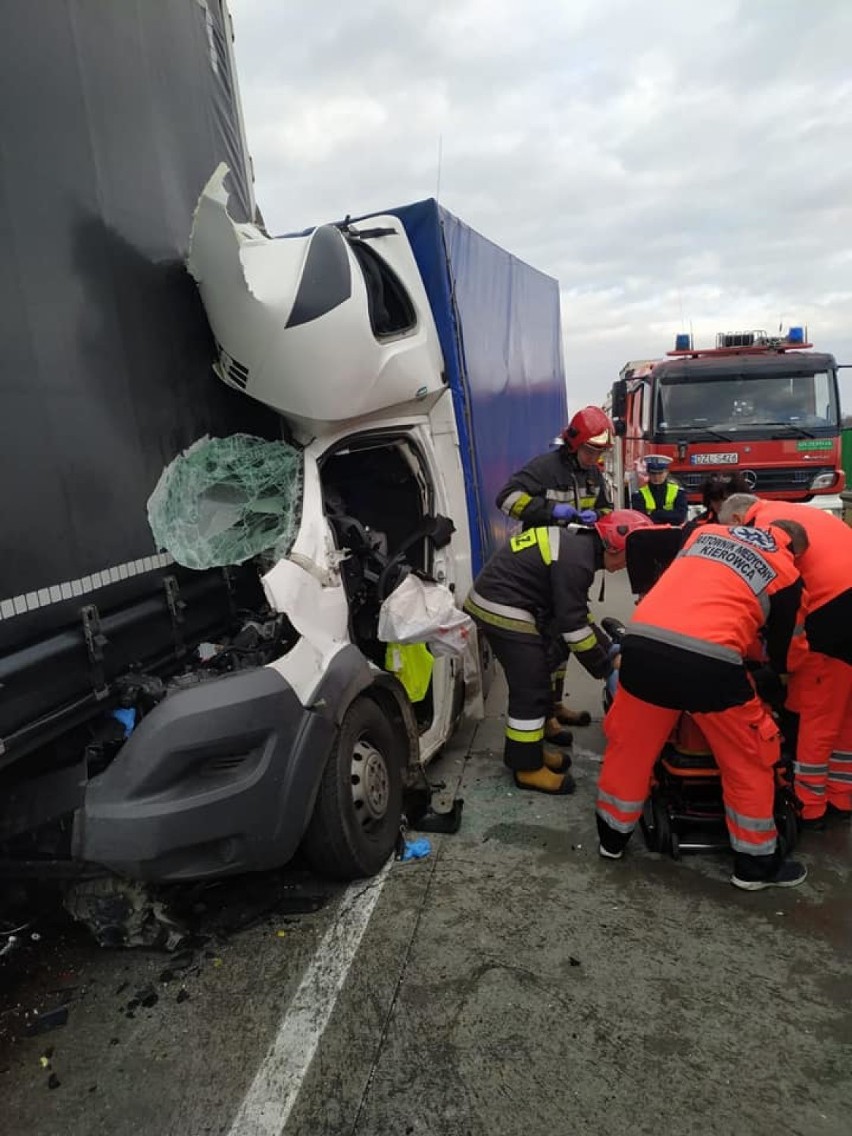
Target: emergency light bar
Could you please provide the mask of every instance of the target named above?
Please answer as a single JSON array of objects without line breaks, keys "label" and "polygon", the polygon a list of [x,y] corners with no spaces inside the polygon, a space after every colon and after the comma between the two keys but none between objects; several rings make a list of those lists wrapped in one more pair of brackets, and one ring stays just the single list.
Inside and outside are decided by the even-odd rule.
[{"label": "emergency light bar", "polygon": [[676,335],[675,349],[666,353],[670,356],[704,356],[716,353],[727,354],[754,353],[808,348],[812,346],[807,340],[807,328],[800,326],[789,327],[787,336],[771,336],[762,330],[717,333],[715,349],[694,349],[691,334],[681,333]]}]

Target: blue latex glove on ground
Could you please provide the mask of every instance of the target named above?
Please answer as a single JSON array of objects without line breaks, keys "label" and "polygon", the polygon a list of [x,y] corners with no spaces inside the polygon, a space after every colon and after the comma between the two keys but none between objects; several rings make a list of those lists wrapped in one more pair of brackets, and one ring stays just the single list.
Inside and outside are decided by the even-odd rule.
[{"label": "blue latex glove on ground", "polygon": [[566,503],[559,503],[554,506],[552,515],[554,520],[568,522],[580,516],[580,513],[572,506]]},{"label": "blue latex glove on ground", "polygon": [[403,861],[407,861],[421,859],[426,857],[430,854],[431,848],[431,844],[429,840],[425,838],[419,838],[412,841],[406,841],[402,856],[399,858]]}]

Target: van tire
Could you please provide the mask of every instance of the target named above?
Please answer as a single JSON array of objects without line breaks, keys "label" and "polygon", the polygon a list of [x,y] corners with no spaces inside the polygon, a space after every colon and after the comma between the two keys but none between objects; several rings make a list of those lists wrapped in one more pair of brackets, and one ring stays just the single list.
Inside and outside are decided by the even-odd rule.
[{"label": "van tire", "polygon": [[402,816],[402,756],[406,751],[406,743],[395,736],[394,727],[377,703],[362,696],[354,702],[345,715],[322,776],[314,810],[303,840],[303,851],[310,866],[319,873],[336,879],[351,880],[375,875],[394,851],[400,831]]}]

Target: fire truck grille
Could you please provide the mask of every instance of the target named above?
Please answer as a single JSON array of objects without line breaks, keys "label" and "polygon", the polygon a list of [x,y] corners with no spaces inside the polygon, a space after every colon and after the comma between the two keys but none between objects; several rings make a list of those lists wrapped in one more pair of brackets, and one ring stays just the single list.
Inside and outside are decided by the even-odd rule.
[{"label": "fire truck grille", "polygon": [[704,480],[711,475],[737,472],[745,475],[749,481],[755,480],[750,489],[756,493],[790,491],[801,493],[806,491],[814,478],[819,475],[833,472],[832,467],[794,467],[750,470],[745,467],[735,466],[727,466],[716,468],[703,467],[700,471],[677,472],[674,476],[689,494],[699,493]]}]

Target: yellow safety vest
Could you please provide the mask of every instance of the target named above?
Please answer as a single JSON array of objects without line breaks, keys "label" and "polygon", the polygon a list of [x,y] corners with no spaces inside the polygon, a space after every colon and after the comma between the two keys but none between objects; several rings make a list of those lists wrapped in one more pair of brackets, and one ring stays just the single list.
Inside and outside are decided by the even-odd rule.
[{"label": "yellow safety vest", "polygon": [[[670,478],[666,482],[666,494],[662,508],[668,511],[672,511],[680,487],[678,483]],[[653,495],[650,486],[646,484],[641,488],[640,492],[649,514],[659,508]]]}]

